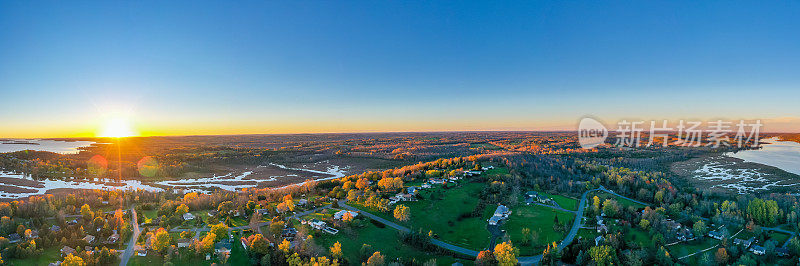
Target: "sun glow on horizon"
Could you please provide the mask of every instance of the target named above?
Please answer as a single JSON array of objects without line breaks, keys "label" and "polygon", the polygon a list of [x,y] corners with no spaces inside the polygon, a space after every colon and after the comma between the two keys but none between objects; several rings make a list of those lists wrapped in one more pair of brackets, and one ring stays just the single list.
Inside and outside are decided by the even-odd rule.
[{"label": "sun glow on horizon", "polygon": [[127,119],[121,118],[115,118],[108,120],[98,135],[98,137],[108,137],[119,138],[135,136],[138,135],[132,130],[131,123]]}]

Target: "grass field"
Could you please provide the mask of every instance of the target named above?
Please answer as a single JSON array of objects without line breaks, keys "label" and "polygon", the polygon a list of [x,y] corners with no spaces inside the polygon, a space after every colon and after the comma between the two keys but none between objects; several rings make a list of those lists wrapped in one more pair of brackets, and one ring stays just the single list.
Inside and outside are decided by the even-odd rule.
[{"label": "grass field", "polygon": [[[425,199],[417,201],[400,203],[409,207],[411,211],[410,221],[402,222],[395,220],[390,214],[378,212],[355,203],[348,203],[362,209],[415,230],[420,229],[427,231],[431,230],[443,241],[475,250],[482,250],[488,246],[490,234],[486,228],[488,219],[494,211],[494,206],[487,206],[482,215],[478,217],[461,218],[462,214],[472,212],[479,202],[477,196],[483,188],[484,184],[463,182],[459,187],[448,189],[443,189],[439,187],[424,190],[419,194]],[[431,199],[431,195],[435,195],[435,199]]]},{"label": "grass field", "polygon": [[494,211],[494,206],[487,206],[483,213],[480,217],[460,218],[462,214],[472,212],[480,201],[475,195],[479,194],[485,184],[479,183],[464,183],[460,187],[444,190],[442,197],[434,200],[429,199],[403,203],[411,209],[411,221],[403,224],[413,229],[421,228],[425,230],[432,230],[441,240],[472,249],[481,250],[488,245],[490,234],[486,228],[487,224],[486,220]]},{"label": "grass field", "polygon": [[569,222],[574,218],[574,214],[562,211],[557,211],[551,208],[535,205],[522,205],[512,209],[512,213],[508,219],[504,222],[502,228],[506,230],[511,237],[512,242],[517,243],[521,243],[523,238],[522,231],[523,228],[528,228],[533,232],[538,232],[538,241],[528,246],[519,246],[521,255],[525,256],[541,254],[542,251],[548,243],[559,242],[564,238],[565,233],[557,232],[553,230],[554,220],[557,214],[560,224],[567,224],[566,229],[568,231],[572,224]]},{"label": "grass field", "polygon": [[[687,242],[683,242],[668,247],[671,254],[677,258],[679,258],[713,246],[719,244],[720,241],[709,237],[705,237],[700,240],[695,240]],[[709,250],[708,252],[713,252],[713,250]],[[698,254],[697,257],[702,255]]]},{"label": "grass field", "polygon": [[770,240],[774,240],[778,242],[778,246],[780,246],[788,240],[789,240],[790,235],[784,233],[776,232],[773,231],[768,234]]},{"label": "grass field", "polygon": [[61,261],[62,259],[60,255],[59,247],[52,247],[47,249],[43,250],[42,254],[37,256],[33,256],[25,259],[11,259],[6,261],[9,265],[26,266],[30,266],[47,265],[52,262]]},{"label": "grass field", "polygon": [[536,191],[541,195],[543,195],[551,198],[561,207],[568,210],[577,210],[578,203],[578,199],[567,197],[562,195],[552,194]]},{"label": "grass field", "polygon": [[439,265],[450,265],[456,260],[451,257],[440,256],[427,253],[402,243],[398,236],[398,231],[391,228],[379,228],[369,222],[361,222],[365,226],[356,230],[354,235],[347,235],[342,231],[337,235],[323,234],[316,238],[317,243],[326,249],[326,253],[332,245],[338,241],[342,246],[342,250],[344,257],[348,259],[351,265],[358,265],[362,262],[360,258],[360,250],[363,244],[367,244],[371,246],[374,251],[379,251],[386,257],[386,261],[394,261],[394,259],[400,257],[408,259],[415,258],[419,261],[424,262],[435,257]]}]

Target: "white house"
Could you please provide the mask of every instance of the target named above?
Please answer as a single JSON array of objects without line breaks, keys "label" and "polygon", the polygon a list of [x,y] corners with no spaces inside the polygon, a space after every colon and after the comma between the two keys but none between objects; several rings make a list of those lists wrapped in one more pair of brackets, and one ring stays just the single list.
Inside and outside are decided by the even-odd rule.
[{"label": "white house", "polygon": [[354,219],[358,214],[357,212],[342,210],[340,211],[335,213],[334,215],[334,219],[341,220],[344,216],[346,213],[350,213]]},{"label": "white house", "polygon": [[498,206],[494,213],[492,217],[489,218],[488,223],[491,225],[496,225],[502,220],[506,219],[511,213],[511,211],[506,206],[499,204],[498,205]]},{"label": "white house", "polygon": [[191,220],[195,219],[195,216],[191,213],[186,213],[182,215],[182,216],[184,220]]}]

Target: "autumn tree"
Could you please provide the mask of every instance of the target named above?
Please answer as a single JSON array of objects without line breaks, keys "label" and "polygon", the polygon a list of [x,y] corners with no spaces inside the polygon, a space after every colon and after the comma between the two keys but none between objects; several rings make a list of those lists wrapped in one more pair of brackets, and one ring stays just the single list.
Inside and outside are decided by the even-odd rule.
[{"label": "autumn tree", "polygon": [[589,254],[592,259],[598,266],[613,265],[614,263],[614,258],[615,252],[610,246],[606,245],[602,245],[600,246],[596,246],[589,249]]},{"label": "autumn tree", "polygon": [[260,234],[255,234],[248,237],[248,241],[250,244],[250,250],[255,253],[263,255],[269,253],[269,242]]},{"label": "autumn tree", "polygon": [[495,261],[494,257],[491,250],[484,250],[479,252],[477,257],[475,261],[475,265],[480,266],[485,266],[494,265]]},{"label": "autumn tree", "polygon": [[559,252],[557,244],[553,241],[552,244],[548,244],[548,245],[544,251],[543,250],[541,264],[544,265],[552,265],[556,264],[556,262],[560,260],[561,256],[560,252]]},{"label": "autumn tree", "polygon": [[721,247],[719,248],[718,248],[715,254],[715,258],[717,262],[717,263],[725,265],[729,259],[729,256],[726,249],[722,247]]},{"label": "autumn tree", "polygon": [[176,209],[175,215],[181,216],[189,212],[189,207],[185,204],[180,204]]},{"label": "autumn tree", "polygon": [[365,178],[361,178],[357,180],[356,184],[356,188],[360,190],[362,190],[367,187],[369,186],[369,180],[368,180]]},{"label": "autumn tree", "polygon": [[91,210],[91,208],[88,204],[84,204],[81,208],[80,212],[83,217],[85,221],[91,221],[93,218],[94,214]]},{"label": "autumn tree", "polygon": [[380,266],[385,265],[385,258],[380,252],[376,252],[371,256],[369,257],[366,263],[367,266]]},{"label": "autumn tree", "polygon": [[218,241],[228,236],[228,226],[222,223],[218,223],[220,224],[212,225],[210,231],[210,232],[215,234],[217,237],[214,241]]},{"label": "autumn tree", "polygon": [[196,251],[199,253],[206,253],[211,251],[216,241],[216,237],[217,237],[213,232],[209,232],[201,241],[197,242]]},{"label": "autumn tree", "polygon": [[180,237],[185,239],[193,237],[194,233],[194,232],[187,230],[185,230],[180,233]]},{"label": "autumn tree", "polygon": [[401,205],[397,205],[393,212],[394,218],[400,221],[408,221],[410,218],[410,210],[407,206]]},{"label": "autumn tree", "polygon": [[163,228],[159,228],[150,238],[151,244],[152,249],[160,253],[163,253],[164,249],[169,246],[171,241],[171,237],[167,231]]},{"label": "autumn tree", "polygon": [[340,242],[336,241],[330,248],[330,253],[332,258],[337,258],[337,259],[342,257],[342,248]]},{"label": "autumn tree", "polygon": [[518,257],[519,252],[516,247],[515,247],[509,242],[502,242],[504,243],[497,244],[494,249],[493,253],[495,258],[500,266],[512,266],[518,263],[517,255]]},{"label": "autumn tree", "polygon": [[66,266],[85,266],[86,264],[81,257],[75,256],[74,255],[70,253],[65,258],[61,265]]},{"label": "autumn tree", "polygon": [[283,241],[278,245],[278,249],[282,251],[287,254],[290,252],[291,247],[291,243],[285,239],[283,239]]}]

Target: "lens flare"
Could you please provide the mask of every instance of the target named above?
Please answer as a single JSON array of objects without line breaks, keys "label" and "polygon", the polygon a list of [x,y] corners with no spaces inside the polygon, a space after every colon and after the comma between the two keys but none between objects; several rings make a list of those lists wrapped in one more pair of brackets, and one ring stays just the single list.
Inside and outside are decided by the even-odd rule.
[{"label": "lens flare", "polygon": [[141,176],[148,177],[152,177],[156,176],[157,173],[159,168],[159,165],[156,159],[152,157],[148,156],[141,158],[137,164],[138,170]]},{"label": "lens flare", "polygon": [[94,155],[87,163],[87,168],[90,175],[96,177],[102,177],[106,174],[107,170],[108,164],[107,160],[102,156],[98,155]]}]

